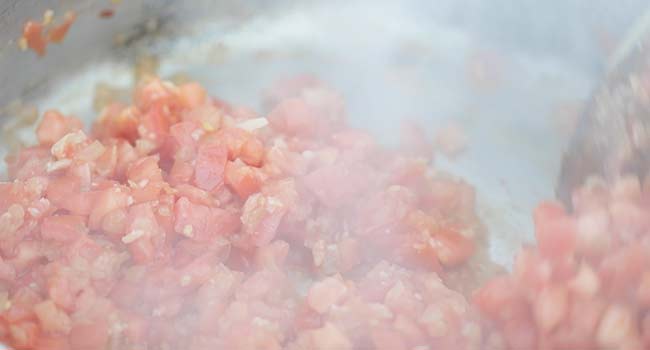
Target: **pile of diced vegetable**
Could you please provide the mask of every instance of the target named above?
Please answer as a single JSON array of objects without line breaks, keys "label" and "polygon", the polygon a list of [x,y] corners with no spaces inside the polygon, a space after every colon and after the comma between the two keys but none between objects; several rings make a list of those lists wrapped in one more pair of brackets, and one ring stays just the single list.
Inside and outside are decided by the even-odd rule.
[{"label": "pile of diced vegetable", "polygon": [[[310,75],[279,81],[264,98],[264,114],[211,97],[195,82],[176,85],[156,78],[143,79],[135,89],[132,106],[114,102],[104,108],[89,132],[78,119],[53,110],[45,112],[37,129],[38,145],[23,149],[7,158],[10,182],[0,183],[0,340],[16,349],[78,350],[351,349],[417,350],[450,349],[643,349],[650,346],[650,215],[650,192],[634,178],[623,178],[611,188],[594,180],[575,192],[573,214],[554,202],[541,203],[534,215],[538,245],[521,249],[511,274],[492,279],[474,293],[457,281],[475,278],[479,270],[486,242],[474,210],[474,189],[463,181],[439,170],[432,163],[433,145],[417,125],[404,125],[402,145],[394,149],[383,147],[368,133],[347,126],[343,96]],[[463,148],[464,137],[458,128],[439,135],[436,148],[454,155]]]}]

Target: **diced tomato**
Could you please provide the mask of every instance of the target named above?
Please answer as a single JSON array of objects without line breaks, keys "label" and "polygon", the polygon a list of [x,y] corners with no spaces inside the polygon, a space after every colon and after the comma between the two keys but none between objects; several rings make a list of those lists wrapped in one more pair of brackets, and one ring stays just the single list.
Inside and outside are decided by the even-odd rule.
[{"label": "diced tomato", "polygon": [[286,133],[290,135],[311,136],[316,132],[315,128],[317,124],[316,117],[316,113],[304,100],[297,98],[287,98],[278,104],[269,114],[267,118],[270,124],[275,130]]},{"label": "diced tomato", "polygon": [[514,268],[514,274],[523,287],[522,289],[532,293],[536,293],[549,282],[552,276],[552,267],[551,263],[543,258],[535,251],[530,248],[523,248],[517,255]]},{"label": "diced tomato", "polygon": [[645,233],[650,226],[650,220],[647,215],[647,211],[637,206],[635,203],[626,201],[614,201],[610,206],[609,210],[613,227],[616,229],[616,233],[620,236],[622,241],[628,241],[632,240],[641,234]]},{"label": "diced tomato", "polygon": [[558,202],[550,201],[546,201],[548,202],[543,202],[537,205],[534,212],[534,220],[536,224],[555,220],[566,216],[566,212],[563,206]]},{"label": "diced tomato", "polygon": [[574,257],[570,256],[568,257],[564,257],[551,261],[552,271],[552,277],[554,281],[559,282],[565,283],[573,278],[576,274],[578,270],[578,266]]},{"label": "diced tomato", "polygon": [[646,313],[643,317],[641,326],[642,334],[643,341],[645,346],[649,346],[647,345],[650,344],[650,314]]},{"label": "diced tomato", "polygon": [[536,319],[536,322],[542,332],[548,332],[557,326],[564,318],[567,312],[568,306],[568,291],[563,286],[549,286],[540,292],[534,305],[534,311]]},{"label": "diced tomato", "polygon": [[71,330],[71,318],[63,311],[58,309],[55,303],[51,299],[34,305],[34,311],[40,323],[42,329],[47,332],[66,334]]},{"label": "diced tomato", "polygon": [[24,180],[33,177],[47,174],[47,165],[51,159],[49,148],[40,146],[42,147],[30,147],[23,149],[16,154],[7,157],[7,173],[13,178],[20,180]]},{"label": "diced tomato", "polygon": [[456,266],[464,262],[473,255],[475,248],[474,242],[470,239],[465,237],[458,233],[450,230],[444,230],[435,233],[432,239],[433,241],[433,248],[436,253],[439,260],[444,266]]},{"label": "diced tomato", "polygon": [[228,150],[228,159],[233,160],[237,158],[241,158],[247,164],[256,166],[260,165],[264,154],[263,145],[260,140],[255,137],[251,132],[234,127],[228,127],[218,130],[217,132],[208,134],[201,141],[201,145],[220,145]]},{"label": "diced tomato", "polygon": [[86,288],[78,293],[76,305],[75,315],[80,317],[76,317],[73,323],[73,328],[76,324],[83,323],[87,324],[92,323],[96,323],[100,326],[106,318],[106,315],[110,315],[116,312],[112,303],[107,299],[98,295],[92,288]]},{"label": "diced tomato", "polygon": [[[404,187],[396,186],[392,186],[386,190],[376,194],[359,204],[358,220],[359,234],[363,235],[386,234],[395,233],[400,230],[402,222],[412,210],[415,203],[416,198],[413,192]],[[315,186],[316,182],[312,184]]]},{"label": "diced tomato", "polygon": [[[91,142],[75,154],[75,160],[83,162],[93,162],[98,159],[104,154],[106,149],[100,141],[96,140]],[[86,168],[90,169],[90,163],[78,163],[74,165],[78,168]]]},{"label": "diced tomato", "polygon": [[274,238],[281,221],[287,211],[285,204],[275,197],[262,195],[260,192],[249,196],[244,205],[241,219],[244,233],[254,246],[260,246],[268,244]]},{"label": "diced tomato", "polygon": [[344,97],[334,89],[324,84],[321,86],[305,90],[301,95],[318,113],[318,119],[320,123],[319,127],[321,127],[323,131],[337,130],[345,126],[346,108]]},{"label": "diced tomato", "polygon": [[299,97],[304,90],[318,87],[324,85],[319,79],[312,75],[308,74],[302,74],[289,78],[275,81],[265,94],[264,99],[266,107],[271,108],[281,101],[291,97]]},{"label": "diced tomato", "polygon": [[158,165],[158,157],[154,156],[142,158],[132,163],[127,170],[127,178],[131,188],[130,192],[133,200],[137,203],[156,200],[164,184],[161,170]]},{"label": "diced tomato", "polygon": [[194,159],[196,155],[197,143],[196,134],[201,131],[200,126],[194,122],[181,122],[170,127],[170,133],[172,146],[171,146],[174,152],[173,156],[177,160],[190,161]]},{"label": "diced tomato", "polygon": [[328,311],[331,306],[335,304],[343,298],[347,292],[347,288],[343,282],[333,277],[329,277],[314,284],[310,290],[307,299],[309,306],[317,312],[322,314]]},{"label": "diced tomato", "polygon": [[126,208],[129,204],[129,194],[127,188],[116,186],[98,192],[96,200],[89,217],[89,227],[93,229],[97,229],[101,226],[106,215],[116,210]]},{"label": "diced tomato", "polygon": [[[174,231],[173,227],[174,223],[174,215],[173,217],[175,201],[174,195],[169,194],[165,194],[158,198],[157,205],[154,206],[155,215],[156,215],[158,223],[165,233],[166,237],[170,237],[172,232]],[[171,243],[171,239],[167,239],[165,243]]]},{"label": "diced tomato", "polygon": [[134,147],[128,142],[124,140],[120,140],[117,144],[117,162],[115,166],[115,177],[118,179],[123,179],[126,175],[126,171],[129,165],[137,159],[138,159],[138,155]]},{"label": "diced tomato", "polygon": [[639,286],[636,293],[636,299],[640,306],[645,307],[650,306],[650,271],[644,271],[641,277]]},{"label": "diced tomato", "polygon": [[111,9],[104,9],[100,11],[99,12],[99,18],[109,18],[113,17],[114,14],[115,16],[115,11],[114,11]]},{"label": "diced tomato", "polygon": [[176,232],[190,238],[198,237],[203,238],[208,235],[213,227],[208,227],[207,224],[210,214],[210,208],[206,206],[194,204],[186,197],[182,197],[175,203],[175,217],[176,215],[175,228]]},{"label": "diced tomato", "polygon": [[122,238],[122,242],[128,245],[129,249],[138,263],[145,263],[150,261],[154,258],[155,248],[152,241],[163,233],[157,222],[157,220],[149,203],[144,203],[132,206],[129,210],[125,235]]},{"label": "diced tomato", "polygon": [[93,208],[98,193],[93,191],[83,192],[78,191],[82,181],[78,177],[63,176],[63,177],[52,179],[47,189],[47,198],[56,206],[69,211],[74,214],[81,215],[89,215]]},{"label": "diced tomato", "polygon": [[215,206],[215,201],[209,192],[203,190],[194,186],[185,184],[180,184],[175,187],[177,197],[186,197],[193,203],[199,204],[207,206]]},{"label": "diced tomato", "polygon": [[12,302],[8,309],[4,312],[3,317],[8,323],[17,323],[23,321],[35,320],[35,315],[33,311],[33,305],[40,302],[41,300],[40,296],[30,288],[26,287],[21,287],[14,293]]},{"label": "diced tomato", "polygon": [[18,184],[16,183],[0,182],[0,212],[5,213],[9,207],[15,204],[20,203],[21,195],[23,188],[22,186],[15,186]]},{"label": "diced tomato", "polygon": [[64,277],[60,275],[56,275],[49,278],[47,284],[48,284],[47,289],[49,298],[58,306],[67,310],[73,310],[75,298],[70,288],[69,281]]},{"label": "diced tomato", "polygon": [[174,226],[175,231],[179,234],[198,241],[205,241],[210,240],[215,236],[234,233],[238,229],[240,224],[239,219],[235,214],[227,210],[216,208],[212,208],[202,205],[194,204],[187,197],[182,197],[176,202],[175,209],[176,220]]},{"label": "diced tomato", "polygon": [[48,32],[48,41],[55,43],[59,43],[62,42],[70,28],[76,19],[76,13],[72,11],[69,11],[65,13],[64,21],[57,26],[51,28]]},{"label": "diced tomato", "polygon": [[258,167],[262,165],[262,163],[264,156],[264,146],[258,138],[254,137],[251,137],[243,143],[239,153],[239,158],[245,163],[249,165]]},{"label": "diced tomato", "polygon": [[593,210],[580,215],[577,220],[576,251],[577,253],[587,257],[597,257],[607,252],[613,244],[614,236],[610,230],[610,216],[608,212],[604,210]]},{"label": "diced tomato", "polygon": [[17,272],[23,272],[28,269],[32,266],[45,258],[45,253],[43,249],[43,245],[38,241],[26,240],[19,243],[18,244],[15,249],[15,256],[11,260],[11,264],[16,268]]},{"label": "diced tomato", "polygon": [[195,290],[205,283],[211,278],[213,271],[213,266],[216,264],[217,258],[213,253],[207,253],[198,257],[185,266],[180,271],[181,279],[180,283],[182,288],[186,291],[191,290]]},{"label": "diced tomato", "polygon": [[348,157],[357,160],[364,160],[377,146],[375,140],[366,132],[359,130],[349,129],[351,130],[342,130],[335,133],[331,136],[332,141],[336,146],[344,151]]},{"label": "diced tomato", "polygon": [[169,172],[168,180],[170,184],[175,185],[184,184],[190,182],[194,176],[194,168],[191,163],[186,161],[176,160],[173,164]]},{"label": "diced tomato", "polygon": [[611,196],[610,191],[604,180],[597,178],[590,178],[585,181],[585,184],[581,187],[574,189],[572,196],[572,203],[574,208],[577,213],[586,213],[595,210],[602,210],[607,208]]},{"label": "diced tomato", "polygon": [[45,55],[47,44],[47,42],[43,34],[43,26],[41,23],[34,21],[28,21],[24,24],[22,37],[26,40],[27,46],[35,52],[40,56]]},{"label": "diced tomato", "polygon": [[16,277],[16,273],[15,269],[11,264],[0,257],[0,281],[9,282],[7,283],[12,283]]},{"label": "diced tomato", "polygon": [[49,110],[44,113],[42,120],[38,126],[36,132],[40,145],[51,146],[64,136],[69,133],[83,128],[81,121],[73,117],[66,117],[56,110]]},{"label": "diced tomato", "polygon": [[125,308],[131,308],[141,301],[143,291],[141,285],[134,283],[125,279],[121,279],[123,280],[118,281],[111,291],[109,296],[114,302],[117,306]]},{"label": "diced tomato", "polygon": [[601,348],[622,346],[633,339],[636,326],[636,317],[631,309],[627,306],[616,303],[612,303],[606,308],[597,329],[596,336],[597,343]]},{"label": "diced tomato", "polygon": [[304,177],[304,181],[308,189],[313,192],[320,201],[329,206],[334,207],[343,205],[356,195],[364,190],[365,187],[369,185],[367,180],[364,176],[364,169],[360,166],[344,164],[335,164],[320,168]]},{"label": "diced tomato", "polygon": [[194,179],[195,183],[198,187],[207,191],[211,191],[222,184],[224,175],[225,165],[228,158],[228,153],[227,149],[220,145],[216,144],[203,144],[199,146],[196,162]]},{"label": "diced tomato", "polygon": [[119,103],[112,103],[105,107],[93,128],[94,134],[103,139],[114,137],[124,139],[130,142],[134,142],[138,135],[138,120],[140,116],[140,113],[138,109],[131,107],[126,107]]},{"label": "diced tomato", "polygon": [[22,322],[18,323],[10,324],[9,329],[12,340],[12,344],[18,349],[33,349],[37,341],[39,331],[38,329],[38,325],[32,322]]},{"label": "diced tomato", "polygon": [[70,344],[69,344],[67,336],[59,336],[53,335],[55,336],[41,336],[38,338],[34,347],[35,350],[66,350],[70,349]]},{"label": "diced tomato", "polygon": [[549,257],[570,255],[574,252],[576,243],[576,235],[577,227],[575,219],[568,217],[561,206],[557,203],[547,202],[540,205],[536,208],[534,218],[535,222],[536,234],[541,254]]},{"label": "diced tomato", "polygon": [[441,265],[437,253],[429,243],[428,240],[424,240],[419,236],[408,234],[398,234],[391,233],[387,234],[377,234],[372,236],[372,240],[367,243],[369,249],[360,250],[360,253],[375,254],[385,255],[387,259],[400,265],[410,268],[423,268],[432,271],[441,271]]},{"label": "diced tomato", "polygon": [[215,257],[215,259],[220,260],[226,258],[229,254],[231,249],[230,244],[227,240],[221,237],[217,237],[211,241],[201,242],[190,239],[183,239],[179,241],[175,247],[174,255],[176,264],[180,266],[184,266],[195,260],[197,257],[206,256]]},{"label": "diced tomato", "polygon": [[[426,174],[427,168],[427,163],[420,159],[405,158],[401,157],[396,159],[390,165],[392,175],[390,179],[397,184],[411,186],[418,188],[426,188],[427,184]],[[471,206],[468,211],[474,209]],[[466,193],[470,193],[469,189]]]},{"label": "diced tomato", "polygon": [[210,100],[210,104],[218,109],[223,112],[228,113],[232,110],[232,105],[226,101],[217,97],[211,95]]},{"label": "diced tomato", "polygon": [[41,296],[35,291],[31,288],[27,287],[22,287],[15,292],[12,307],[14,304],[18,305],[31,306],[41,301]]},{"label": "diced tomato", "polygon": [[70,332],[69,341],[72,350],[104,350],[109,339],[109,331],[107,321],[103,320],[97,320],[91,323],[79,323],[74,325]]},{"label": "diced tomato", "polygon": [[284,267],[287,256],[290,248],[288,243],[281,240],[277,240],[272,242],[268,245],[260,248],[255,256],[255,262],[258,268],[262,269],[266,267],[280,268]]},{"label": "diced tomato", "polygon": [[101,227],[105,234],[115,240],[116,240],[122,237],[122,233],[126,230],[126,222],[128,214],[127,210],[124,208],[119,208],[109,212],[105,215],[102,220]]},{"label": "diced tomato", "polygon": [[386,261],[379,261],[358,283],[359,294],[361,295],[367,300],[375,302],[380,302],[385,299],[386,295],[399,280],[403,276],[397,268]]},{"label": "diced tomato", "polygon": [[76,130],[78,131],[71,132],[65,135],[51,147],[51,153],[59,160],[71,159],[75,157],[82,149],[88,145],[90,141],[85,133],[81,130]]},{"label": "diced tomato", "polygon": [[41,235],[44,239],[48,239],[63,242],[69,242],[74,241],[88,232],[88,228],[86,226],[86,220],[83,216],[69,215],[62,215],[58,216],[52,216],[44,219],[41,226]]},{"label": "diced tomato", "polygon": [[141,343],[146,341],[147,334],[148,328],[148,323],[145,318],[142,317],[135,314],[130,313],[123,316],[123,318],[127,325],[125,330],[125,334],[132,343]]},{"label": "diced tomato", "polygon": [[287,144],[278,143],[270,148],[266,153],[264,161],[264,169],[267,174],[278,177],[286,174],[294,176],[297,175],[304,175],[307,171],[309,161],[303,156],[288,149]]},{"label": "diced tomato", "polygon": [[232,115],[235,119],[244,120],[257,118],[259,116],[258,112],[251,108],[247,106],[232,106],[231,111],[230,111]]},{"label": "diced tomato", "polygon": [[141,124],[138,128],[139,137],[152,141],[157,146],[162,145],[169,132],[170,122],[165,112],[160,109],[163,107],[154,106],[147,112],[142,115],[140,119]]},{"label": "diced tomato", "polygon": [[294,326],[298,332],[307,329],[318,328],[322,326],[322,319],[320,314],[310,307],[306,303],[299,306],[294,321]]},{"label": "diced tomato", "polygon": [[598,274],[602,281],[604,291],[609,295],[617,296],[622,295],[629,295],[634,293],[633,287],[637,286],[640,281],[641,275],[645,268],[650,262],[650,255],[644,247],[636,244],[624,247],[617,250],[602,260]]},{"label": "diced tomato", "polygon": [[519,294],[517,286],[510,277],[499,277],[490,281],[475,293],[474,298],[474,302],[480,309],[484,313],[492,318],[503,322],[521,317],[521,315],[526,313],[526,306],[523,297]]},{"label": "diced tomato", "polygon": [[151,78],[142,81],[140,85],[136,88],[134,96],[134,101],[137,107],[143,111],[147,111],[156,106],[165,105],[170,106],[177,102],[178,97],[172,85],[157,78]]},{"label": "diced tomato", "polygon": [[537,345],[537,341],[538,337],[534,323],[529,318],[524,318],[522,319],[518,319],[507,321],[504,327],[504,335],[506,342],[511,349],[534,349]]},{"label": "diced tomato", "polygon": [[2,214],[0,223],[0,233],[5,240],[10,241],[11,239],[11,247],[13,247],[16,239],[17,241],[19,229],[24,225],[25,221],[25,211],[21,205],[13,204],[7,208],[6,212]]},{"label": "diced tomato", "polygon": [[262,183],[262,175],[258,169],[253,167],[248,166],[237,160],[233,162],[229,161],[226,165],[225,170],[225,183],[231,187],[240,197],[244,199],[256,192],[260,190]]},{"label": "diced tomato", "polygon": [[314,345],[314,349],[322,350],[333,349],[338,349],[345,350],[352,349],[352,345],[346,334],[344,333],[334,325],[330,323],[326,323],[323,327],[313,330],[312,331],[312,340]]},{"label": "diced tomato", "polygon": [[[96,237],[84,236],[76,241],[68,247],[66,258],[72,260],[81,259],[88,263],[93,263],[102,258],[106,258],[104,255],[107,251],[106,247],[102,244],[104,242],[97,242]],[[108,261],[101,261],[107,265],[110,265]]]},{"label": "diced tomato", "polygon": [[117,146],[111,143],[106,145],[104,152],[95,162],[95,170],[99,176],[110,177],[114,176],[118,160]]},{"label": "diced tomato", "polygon": [[404,350],[408,349],[405,341],[400,333],[393,330],[389,328],[387,329],[382,329],[374,328],[371,332],[372,339],[375,349],[382,350]]},{"label": "diced tomato", "polygon": [[418,317],[420,314],[424,306],[422,301],[415,296],[416,291],[414,291],[410,285],[405,285],[402,281],[398,281],[395,285],[391,287],[385,295],[384,304],[390,308],[394,312],[411,317]]},{"label": "diced tomato", "polygon": [[180,85],[178,88],[179,92],[179,96],[184,105],[190,108],[195,108],[202,105],[206,102],[207,98],[207,93],[205,89],[199,84],[195,82],[191,82]]},{"label": "diced tomato", "polygon": [[359,240],[351,238],[347,238],[338,243],[338,269],[342,272],[346,272],[352,269],[361,263],[361,248]]},{"label": "diced tomato", "polygon": [[144,180],[148,180],[151,182],[162,181],[162,174],[158,164],[159,159],[155,156],[150,156],[139,159],[133,163],[128,166],[127,173],[127,178],[132,181],[136,183],[140,182]]},{"label": "diced tomato", "polygon": [[[187,122],[193,123],[202,128],[203,133],[210,133],[220,129],[222,125],[222,120],[224,117],[224,110],[212,104],[205,104],[183,112],[183,119]],[[195,139],[196,142],[199,139]]]},{"label": "diced tomato", "polygon": [[595,333],[606,306],[603,301],[596,298],[575,298],[570,305],[568,320],[568,324],[563,324],[551,335],[553,343],[558,347],[567,348],[592,348],[596,347]]},{"label": "diced tomato", "polygon": [[150,238],[146,237],[145,238],[141,238],[135,241],[129,245],[129,250],[133,257],[135,262],[143,264],[151,261],[156,253],[156,250]]}]

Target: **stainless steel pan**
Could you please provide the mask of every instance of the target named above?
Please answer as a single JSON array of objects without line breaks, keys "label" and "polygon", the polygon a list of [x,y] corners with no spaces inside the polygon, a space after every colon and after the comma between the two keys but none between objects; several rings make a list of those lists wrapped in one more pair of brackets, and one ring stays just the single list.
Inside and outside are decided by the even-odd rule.
[{"label": "stainless steel pan", "polygon": [[[147,52],[160,58],[160,72],[164,77],[182,72],[207,85],[212,93],[259,109],[260,93],[272,80],[288,74],[312,72],[342,89],[348,100],[352,123],[372,130],[388,143],[394,142],[400,117],[417,118],[432,131],[452,119],[464,125],[470,138],[469,150],[455,162],[439,157],[437,164],[465,177],[478,188],[479,210],[491,233],[491,253],[494,260],[508,267],[516,247],[532,238],[530,212],[536,201],[554,197],[555,181],[569,132],[558,127],[557,106],[575,105],[587,99],[596,83],[601,79],[607,59],[607,49],[635,19],[644,7],[644,1],[534,1],[530,0],[348,1],[179,1],[129,0],[116,5],[109,1],[6,0],[0,4],[0,105],[7,105],[18,98],[24,104],[37,106],[40,112],[51,107],[92,120],[92,95],[97,82],[126,87],[132,83],[135,58]],[[51,47],[44,58],[16,49],[23,21],[39,18],[47,8],[58,14],[75,9],[80,15],[63,44]],[[474,83],[476,65],[495,81],[488,90]],[[98,19],[98,12],[105,8],[114,8],[114,18]],[[1,119],[6,127],[16,114],[5,109]],[[15,130],[16,135],[28,135],[31,127]]]}]

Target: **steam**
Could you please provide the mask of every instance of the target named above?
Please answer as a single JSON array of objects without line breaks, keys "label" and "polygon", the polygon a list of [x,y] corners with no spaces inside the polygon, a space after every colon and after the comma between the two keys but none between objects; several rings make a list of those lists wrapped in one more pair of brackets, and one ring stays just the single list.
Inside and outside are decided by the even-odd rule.
[{"label": "steam", "polygon": [[[179,19],[166,22],[167,26],[176,28],[177,36],[159,38],[144,49],[160,55],[162,77],[183,71],[205,85],[211,93],[233,102],[261,110],[260,98],[262,91],[278,78],[306,72],[315,74],[340,90],[346,98],[351,124],[370,131],[387,144],[395,144],[398,138],[397,126],[402,118],[416,119],[430,133],[451,119],[461,122],[470,137],[469,152],[457,162],[437,161],[437,165],[451,169],[477,187],[482,218],[492,232],[500,232],[492,246],[494,259],[505,265],[510,265],[512,253],[521,242],[532,238],[529,214],[534,204],[544,198],[552,198],[559,159],[565,142],[558,134],[548,116],[559,102],[586,99],[598,78],[598,68],[602,59],[590,28],[594,22],[605,25],[614,37],[632,20],[639,0],[626,0],[613,10],[603,1],[585,3],[578,0],[545,2],[521,1],[438,0],[376,1],[353,0],[320,2],[280,2],[277,7],[267,6],[231,22],[215,20],[220,14],[206,12],[196,20]],[[99,81],[127,87],[132,83],[132,64],[110,61],[79,72],[51,90],[51,94],[38,102],[40,109],[55,108],[84,118],[87,124],[95,117],[89,93]],[[497,53],[497,63],[487,63],[486,68],[499,70],[500,86],[490,91],[477,90],[468,78],[467,59],[485,52]]]},{"label": "steam", "polygon": [[[467,8],[447,1],[426,2],[422,1],[334,1],[302,4],[253,17],[250,21],[225,31],[218,24],[198,25],[196,33],[185,41],[175,41],[172,47],[159,46],[159,50],[169,52],[161,66],[163,72],[185,71],[208,86],[209,90],[226,99],[260,109],[260,93],[275,80],[298,73],[312,73],[341,90],[347,101],[350,121],[354,126],[370,131],[387,145],[394,145],[399,140],[398,125],[405,118],[418,121],[429,134],[452,119],[460,122],[470,135],[470,151],[458,162],[436,161],[438,165],[464,177],[478,188],[480,215],[494,236],[491,258],[504,265],[509,265],[517,246],[532,239],[531,210],[539,200],[552,198],[558,164],[565,141],[559,136],[548,116],[556,104],[568,100],[585,99],[595,81],[594,67],[598,66],[598,57],[593,57],[593,42],[584,42],[583,56],[567,55],[562,51],[552,51],[553,32],[547,37],[539,37],[539,27],[544,19],[534,19],[533,11],[514,6],[510,10],[531,17],[531,26],[508,19],[515,14],[500,13],[500,7],[490,8],[473,2]],[[499,81],[497,88],[487,91],[476,89],[468,75],[468,59],[494,52],[497,61],[485,63],[487,71],[494,71]],[[509,38],[502,36],[504,30],[516,30],[512,27],[521,26],[520,34]],[[583,41],[585,30],[565,39],[571,41]],[[502,28],[497,22],[505,19]]]}]

